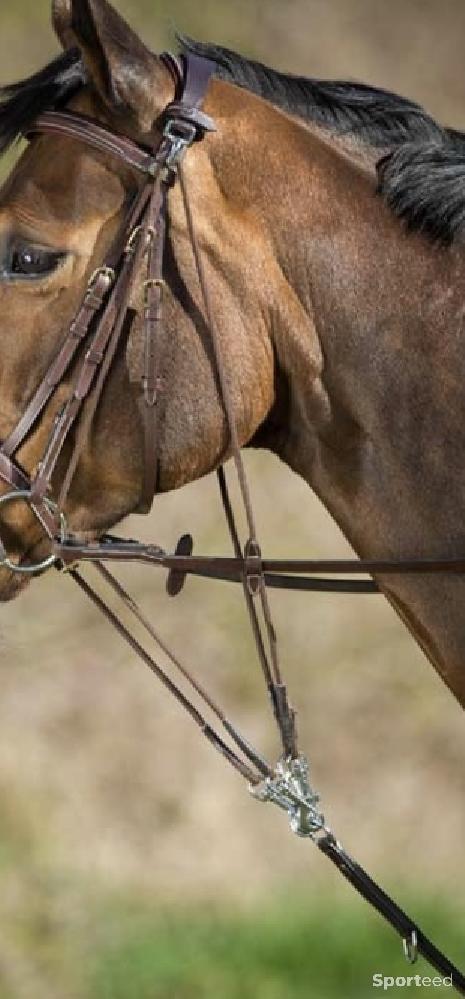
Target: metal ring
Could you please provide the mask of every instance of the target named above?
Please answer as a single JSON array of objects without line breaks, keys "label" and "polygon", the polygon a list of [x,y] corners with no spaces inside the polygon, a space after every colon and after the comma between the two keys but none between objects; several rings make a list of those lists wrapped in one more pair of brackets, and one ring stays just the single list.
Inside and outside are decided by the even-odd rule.
[{"label": "metal ring", "polygon": [[[5,554],[0,560],[0,568],[4,567],[17,574],[24,575],[33,575],[51,568],[57,561],[56,555],[52,554],[45,559],[38,563],[30,565],[19,565],[11,561],[9,557]],[[18,500],[24,500],[36,516],[34,508],[30,501],[31,499],[31,490],[17,490],[0,496],[0,506]],[[67,535],[67,526],[66,519],[64,514],[53,501],[48,498],[44,498],[43,502],[49,511],[53,514],[58,514],[60,519],[60,536],[61,544],[65,542]]]},{"label": "metal ring", "polygon": [[412,929],[410,936],[410,938],[403,938],[403,949],[406,960],[411,964],[416,963],[418,956],[418,941],[416,929]]}]

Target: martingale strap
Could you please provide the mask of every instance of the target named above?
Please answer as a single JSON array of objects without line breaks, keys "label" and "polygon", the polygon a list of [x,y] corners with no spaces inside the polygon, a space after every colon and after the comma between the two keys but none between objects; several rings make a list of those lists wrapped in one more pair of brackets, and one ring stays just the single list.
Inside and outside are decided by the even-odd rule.
[{"label": "martingale strap", "polygon": [[[129,645],[188,713],[208,741],[235,770],[248,781],[250,792],[259,801],[272,803],[287,812],[292,830],[300,836],[310,838],[351,884],[386,920],[402,936],[405,955],[412,963],[420,952],[440,972],[451,977],[456,990],[465,995],[465,977],[344,849],[327,825],[319,809],[319,797],[311,786],[307,761],[298,752],[295,719],[280,672],[276,639],[267,596],[267,585],[293,586],[297,583],[305,589],[331,587],[331,581],[306,577],[295,580],[279,573],[279,569],[289,572],[360,572],[360,562],[297,561],[263,560],[258,545],[251,499],[238,441],[234,411],[213,310],[195,230],[183,168],[178,166],[188,228],[208,326],[212,339],[224,409],[227,417],[231,452],[237,471],[249,535],[243,551],[223,468],[218,469],[219,488],[234,552],[234,558],[213,558],[192,556],[190,536],[181,539],[177,554],[170,556],[157,547],[108,538],[96,546],[56,545],[55,552],[70,566],[73,579]],[[275,768],[255,749],[160,638],[153,626],[120,584],[102,564],[102,560],[125,561],[132,559],[169,569],[168,591],[178,594],[187,573],[218,579],[241,582],[259,659],[280,734],[283,756]],[[208,708],[229,736],[229,743],[225,739],[139,643],[105,602],[81,575],[73,563],[81,558],[93,561],[101,575]],[[367,563],[368,572],[399,572],[399,564],[389,560]],[[413,560],[412,571],[445,571],[442,563],[428,560],[421,567]],[[374,592],[378,585],[372,580],[359,582],[360,592]],[[459,560],[456,571],[465,571],[465,560]],[[354,592],[357,582],[350,579],[350,592]],[[342,590],[345,581],[336,579],[336,583]],[[262,614],[257,611],[257,598]]]},{"label": "martingale strap", "polygon": [[292,759],[283,759],[274,769],[270,764],[228,718],[195,677],[186,669],[161,638],[154,626],[116,579],[99,561],[94,564],[104,580],[123,602],[126,608],[158,646],[164,656],[183,677],[224,729],[228,740],[218,733],[202,710],[198,709],[166,672],[131,633],[117,615],[74,566],[69,570],[71,578],[188,714],[206,739],[228,764],[248,782],[250,792],[257,801],[274,803],[287,814],[292,831],[301,837],[310,839],[366,901],[385,919],[402,938],[405,957],[411,963],[415,962],[419,954],[423,955],[435,969],[445,976],[450,976],[454,987],[460,994],[465,995],[465,976],[432,942],[422,930],[390,897],[346,851],[326,823],[319,807],[319,797],[311,785],[307,761],[300,755]]},{"label": "martingale strap", "polygon": [[[125,162],[144,178],[139,189],[126,208],[123,222],[103,265],[90,277],[85,296],[57,354],[20,420],[0,449],[0,476],[14,491],[0,497],[0,504],[17,498],[26,499],[52,541],[52,556],[39,566],[23,569],[11,565],[4,552],[1,562],[16,571],[38,571],[54,563],[67,573],[196,723],[205,738],[248,783],[250,791],[257,801],[271,802],[287,813],[292,831],[313,841],[357,890],[402,935],[406,957],[411,961],[421,952],[439,972],[451,976],[455,989],[465,996],[465,978],[416,925],[345,851],[323,819],[305,758],[299,753],[295,717],[283,680],[267,587],[359,593],[379,592],[375,580],[318,579],[313,573],[369,574],[376,575],[404,572],[465,572],[465,559],[359,560],[270,560],[262,558],[250,493],[239,442],[231,388],[182,163],[186,150],[216,126],[200,108],[214,67],[208,61],[189,55],[179,60],[167,53],[162,57],[176,84],[175,100],[166,108],[160,124],[164,134],[154,149],[145,149],[123,136],[117,135],[86,116],[64,111],[41,114],[30,133],[53,134],[83,143]],[[192,538],[185,534],[173,556],[157,547],[105,536],[96,544],[79,544],[66,534],[63,508],[119,343],[134,282],[142,267],[147,267],[144,288],[144,360],[139,399],[144,433],[144,475],[139,512],[150,510],[157,482],[157,406],[160,394],[160,338],[164,285],[163,272],[169,189],[177,180],[180,185],[191,247],[212,347],[229,438],[229,452],[235,465],[247,527],[248,539],[241,543],[223,467],[218,470],[219,489],[233,549],[233,557],[215,558],[192,555]],[[259,660],[280,737],[282,757],[274,767],[256,750],[162,640],[157,630],[102,562],[107,561],[137,561],[169,569],[168,592],[178,594],[188,574],[241,583]],[[223,729],[222,734],[157,662],[81,574],[76,562],[91,560],[102,577]],[[13,458],[84,348],[85,352],[76,371],[69,397],[57,416],[42,461],[32,481]],[[60,455],[77,425],[73,448],[61,485],[58,504],[51,499],[51,485]]]}]

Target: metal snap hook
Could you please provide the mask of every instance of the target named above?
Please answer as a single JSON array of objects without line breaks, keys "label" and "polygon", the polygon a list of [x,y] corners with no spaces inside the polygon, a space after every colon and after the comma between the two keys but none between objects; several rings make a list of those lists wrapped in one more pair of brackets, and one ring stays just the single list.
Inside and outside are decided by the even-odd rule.
[{"label": "metal snap hook", "polygon": [[418,956],[418,941],[416,929],[412,929],[410,936],[403,939],[403,949],[406,960],[411,964],[416,963]]},{"label": "metal snap hook", "polygon": [[[0,542],[0,567],[5,567],[15,574],[26,575],[33,575],[37,573],[42,572],[54,566],[57,560],[56,556],[52,554],[40,562],[29,565],[19,565],[13,562],[7,555],[4,546]],[[16,490],[0,496],[0,507],[16,500],[23,500],[31,509],[35,515],[35,511],[31,501],[31,490]],[[60,522],[60,538],[62,545],[65,541],[67,536],[67,526],[66,519],[64,514],[53,501],[48,498],[44,498],[43,502],[49,511],[54,515],[58,514]]]}]

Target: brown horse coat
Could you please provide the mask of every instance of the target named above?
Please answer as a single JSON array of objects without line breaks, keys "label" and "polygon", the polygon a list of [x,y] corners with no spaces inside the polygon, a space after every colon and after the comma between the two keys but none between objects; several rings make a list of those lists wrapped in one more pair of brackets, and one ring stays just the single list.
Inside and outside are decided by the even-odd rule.
[{"label": "brown horse coat", "polygon": [[[369,145],[288,113],[244,88],[218,78],[210,85],[205,109],[217,122],[218,131],[189,152],[185,165],[210,292],[218,318],[241,444],[270,448],[310,483],[361,557],[453,556],[464,553],[465,422],[463,418],[465,261],[460,243],[446,247],[421,234],[409,234],[376,193],[375,150]],[[66,331],[94,268],[100,264],[117,228],[127,194],[136,187],[139,179],[120,163],[65,138],[46,136],[33,139],[4,187],[0,198],[0,322],[1,326],[0,437],[5,438],[19,418]],[[158,452],[158,490],[171,490],[211,471],[227,457],[227,431],[179,190],[172,189],[169,205],[170,224]],[[153,138],[153,123],[173,95],[173,82],[160,60],[149,52],[105,0],[55,0],[53,21],[63,45],[78,46],[88,79],[68,104],[143,142]],[[142,431],[133,387],[140,377],[142,287],[138,285],[128,314],[122,347],[113,366],[69,496],[67,514],[73,530],[96,536],[137,507],[142,483]],[[460,576],[380,578],[381,587],[454,694],[465,704],[465,581]],[[41,554],[45,544],[28,509],[15,504],[2,516],[2,537],[10,553],[20,559]],[[53,418],[70,389],[72,371],[17,457],[32,474],[43,453]],[[11,271],[14,254],[27,247],[60,254],[59,264],[38,278]],[[18,590],[16,578],[2,569],[0,593],[6,599]],[[71,452],[66,448],[55,474],[59,484]]]}]

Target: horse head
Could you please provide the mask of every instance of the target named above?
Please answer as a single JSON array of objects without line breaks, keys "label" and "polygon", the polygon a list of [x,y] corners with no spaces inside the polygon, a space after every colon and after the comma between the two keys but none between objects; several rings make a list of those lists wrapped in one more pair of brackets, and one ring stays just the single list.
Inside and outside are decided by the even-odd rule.
[{"label": "horse head", "polygon": [[[34,135],[2,190],[0,210],[3,349],[1,372],[0,439],[7,440],[48,368],[84,296],[90,277],[102,262],[123,217],[128,202],[141,184],[140,176],[126,164],[60,135]],[[266,272],[269,236],[252,206],[252,152],[237,171],[237,151],[255,127],[263,134],[267,109],[252,94],[248,101],[234,86],[214,81],[210,87],[205,109],[215,117],[218,132],[191,150],[185,169],[195,205],[198,238],[205,261],[212,300],[221,314],[221,334],[241,444],[249,441],[272,407],[274,395],[274,364],[268,317],[273,312],[274,281]],[[162,110],[174,97],[174,82],[165,64],[149,51],[105,0],[75,0],[53,3],[54,27],[66,51],[46,71],[9,93],[3,108],[4,144],[19,130],[26,131],[36,114],[52,103],[85,115],[148,148],[157,143],[157,124]],[[227,455],[228,440],[210,339],[202,310],[180,193],[174,187],[169,196],[169,235],[164,264],[165,287],[160,372],[161,393],[157,408],[157,490],[168,490],[207,473]],[[143,274],[134,283],[126,312],[123,335],[82,452],[66,505],[66,516],[74,531],[96,536],[139,506],[143,477],[144,445],[138,394],[142,353]],[[38,558],[46,545],[39,522],[20,502],[3,511],[3,541],[11,557]],[[71,391],[76,364],[68,372],[19,449],[17,460],[30,477],[38,468],[56,415]],[[58,492],[74,445],[71,434],[54,471],[53,489]],[[4,595],[15,587],[11,575],[1,584]],[[26,122],[13,119],[26,107]]]},{"label": "horse head", "polygon": [[[163,263],[163,322],[157,325],[156,451],[152,471],[158,492],[171,490],[210,472],[231,454],[231,420],[225,411],[224,379],[238,445],[264,446],[275,452],[314,488],[359,554],[367,558],[446,557],[463,552],[464,433],[463,424],[463,254],[457,240],[463,225],[463,135],[445,131],[416,104],[376,88],[287,77],[219,47],[184,41],[183,46],[215,64],[201,112],[216,124],[202,142],[194,142],[183,162],[183,185],[173,184],[167,193],[167,235]],[[95,298],[94,282],[144,181],[129,159],[56,131],[36,134],[43,112],[61,110],[85,116],[143,152],[161,148],[164,110],[177,98],[175,78],[167,60],[150,52],[106,0],[53,0],[53,22],[64,53],[24,83],[4,89],[0,112],[0,142],[3,149],[21,134],[30,140],[0,195],[0,437],[4,456],[86,297]],[[52,510],[79,444],[78,459],[62,511],[73,533],[93,539],[142,505],[147,467],[146,428],[141,400],[144,366],[145,271],[142,266],[132,281],[120,316],[121,332],[101,394],[90,396],[53,464],[48,502]],[[464,670],[463,578],[397,577],[377,581],[448,684],[465,701]],[[35,480],[80,371],[77,355],[38,411],[15,453],[17,482]],[[1,507],[1,534],[10,560],[35,562],[48,552],[48,541],[30,501]],[[16,576],[2,568],[0,594],[4,599],[19,590]],[[195,247],[184,193],[187,187],[195,218]],[[209,306],[201,289],[196,254],[201,256]],[[218,344],[213,339],[209,311],[215,316]],[[0,462],[5,488],[12,478]]]}]

